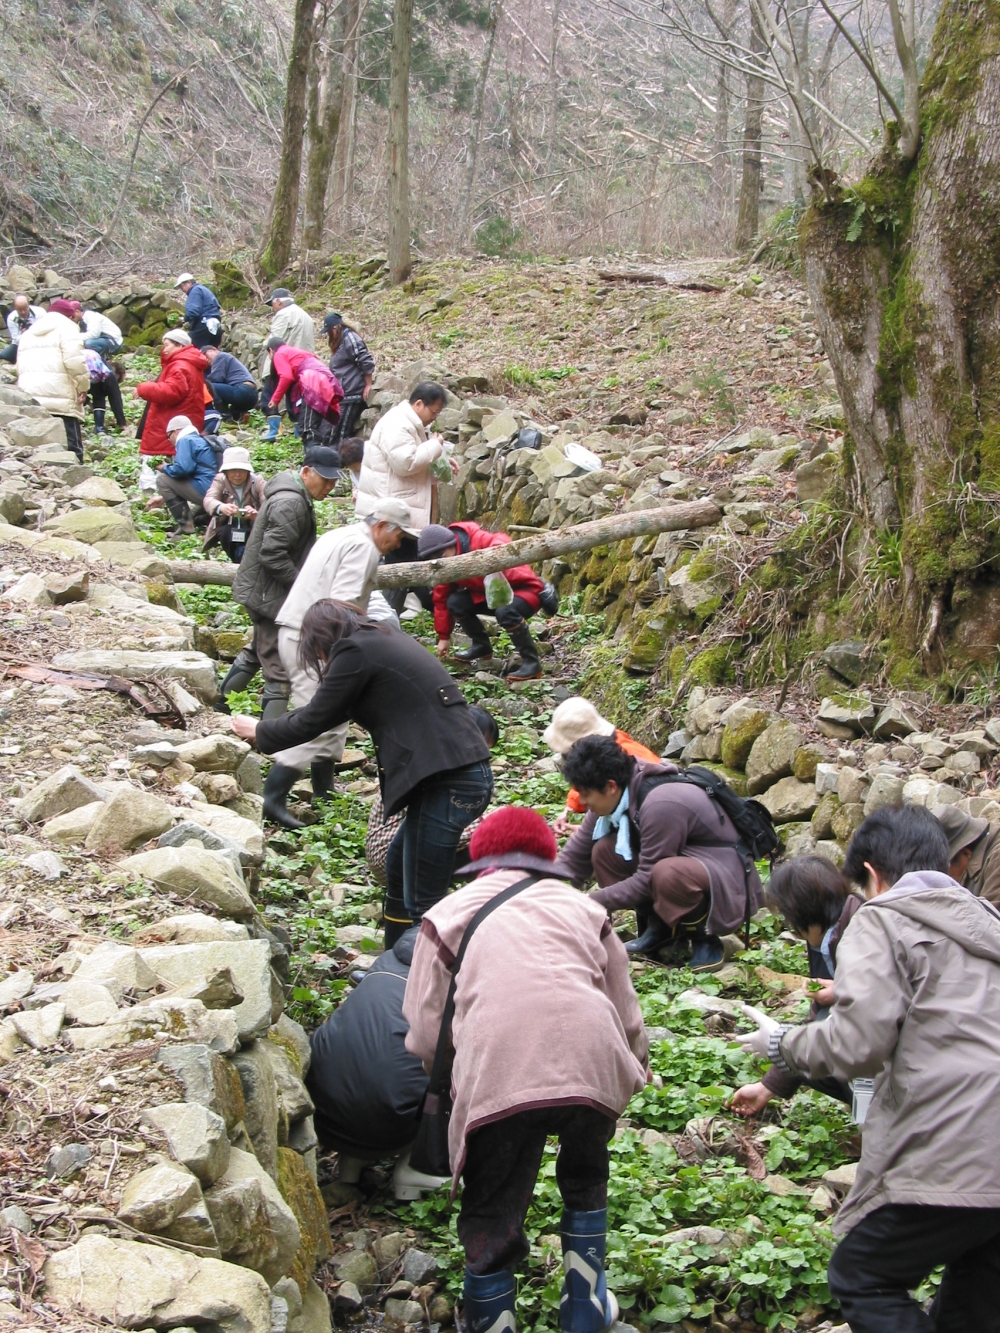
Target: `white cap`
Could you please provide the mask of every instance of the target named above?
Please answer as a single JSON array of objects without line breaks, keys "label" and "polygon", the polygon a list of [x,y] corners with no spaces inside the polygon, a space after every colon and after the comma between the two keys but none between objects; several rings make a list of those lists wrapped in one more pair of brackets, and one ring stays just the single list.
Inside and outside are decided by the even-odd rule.
[{"label": "white cap", "polygon": [[194,275],[185,271],[178,277],[174,285],[175,288],[180,287],[183,283],[191,281],[191,282],[195,281]]},{"label": "white cap", "polygon": [[412,518],[409,506],[405,501],[392,497],[385,497],[375,501],[366,517],[370,520],[387,522],[400,528],[407,536],[418,537],[420,533],[412,527]]},{"label": "white cap", "polygon": [[181,346],[191,346],[191,338],[185,330],[178,328],[167,330],[162,336],[161,342],[171,341]]},{"label": "white cap", "polygon": [[235,470],[252,471],[252,463],[249,451],[245,447],[231,446],[225,449],[223,456],[220,470],[224,472]]},{"label": "white cap", "polygon": [[577,741],[592,735],[613,736],[617,730],[614,724],[602,717],[595,707],[583,697],[575,696],[564,701],[554,710],[551,723],[543,734],[543,740],[556,754],[565,754]]},{"label": "white cap", "polygon": [[170,419],[166,428],[166,434],[169,435],[175,432],[179,432],[183,434],[192,433],[197,433],[196,428],[188,417],[183,415],[177,415]]}]

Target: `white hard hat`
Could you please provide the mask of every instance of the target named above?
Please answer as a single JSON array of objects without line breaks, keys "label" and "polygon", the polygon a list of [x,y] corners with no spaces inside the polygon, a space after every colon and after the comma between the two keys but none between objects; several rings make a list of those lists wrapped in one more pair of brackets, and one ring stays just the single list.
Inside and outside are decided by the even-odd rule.
[{"label": "white hard hat", "polygon": [[186,282],[191,282],[195,281],[194,275],[185,271],[178,277],[174,285],[175,288],[179,287]]}]

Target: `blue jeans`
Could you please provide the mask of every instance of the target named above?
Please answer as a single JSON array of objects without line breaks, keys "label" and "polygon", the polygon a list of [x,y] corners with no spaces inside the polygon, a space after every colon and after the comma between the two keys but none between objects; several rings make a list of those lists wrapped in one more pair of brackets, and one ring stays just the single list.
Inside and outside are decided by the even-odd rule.
[{"label": "blue jeans", "polygon": [[463,829],[481,815],[489,802],[493,787],[492,771],[488,760],[431,776],[416,789],[407,807],[405,821],[389,846],[386,862],[387,896],[405,903],[406,911],[414,924],[418,924],[425,912],[445,896],[452,881],[456,854]]},{"label": "blue jeans", "polygon": [[0,361],[13,364],[16,363],[17,353],[17,343],[7,343],[0,351]]},{"label": "blue jeans", "polygon": [[105,335],[96,335],[85,339],[84,344],[85,348],[96,351],[106,361],[111,353],[120,350],[121,345]]},{"label": "blue jeans", "polygon": [[214,403],[218,411],[223,415],[227,412],[236,420],[257,406],[258,398],[258,391],[255,385],[251,384],[234,385],[214,382],[210,379],[206,379],[206,386],[212,394]]}]

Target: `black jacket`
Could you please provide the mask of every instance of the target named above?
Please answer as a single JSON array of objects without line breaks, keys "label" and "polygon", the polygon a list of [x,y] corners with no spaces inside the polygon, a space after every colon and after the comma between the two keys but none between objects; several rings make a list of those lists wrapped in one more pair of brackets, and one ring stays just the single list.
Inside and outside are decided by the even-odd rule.
[{"label": "black jacket", "polygon": [[275,618],[316,539],[316,522],[313,502],[298,474],[286,472],[275,476],[265,487],[264,502],[254,523],[232,589],[233,599],[253,615],[270,620]]},{"label": "black jacket", "polygon": [[371,733],[376,748],[385,812],[391,816],[407,804],[415,787],[432,776],[489,759],[489,750],[459,688],[447,671],[425,647],[401,630],[365,624],[333,647],[325,676],[309,704],[279,718],[257,723],[256,747],[268,754],[304,743],[351,719]]},{"label": "black jacket", "polygon": [[414,927],[374,962],[363,981],[311,1036],[312,1058],[306,1084],[314,1103],[316,1128],[323,1145],[347,1153],[390,1152],[405,1148],[415,1137],[418,1115],[428,1081],[420,1059],[405,1050],[408,1027],[401,1012],[416,932]]}]

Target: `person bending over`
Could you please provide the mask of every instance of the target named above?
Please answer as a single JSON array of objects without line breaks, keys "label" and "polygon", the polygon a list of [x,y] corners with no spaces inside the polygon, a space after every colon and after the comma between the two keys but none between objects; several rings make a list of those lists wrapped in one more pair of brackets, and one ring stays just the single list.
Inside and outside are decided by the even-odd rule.
[{"label": "person bending over", "polygon": [[[832,1225],[840,1242],[829,1263],[829,1287],[854,1333],[995,1333],[1000,1327],[1000,962],[1000,913],[992,904],[971,894],[948,875],[951,856],[945,832],[928,809],[880,809],[865,820],[850,842],[843,869],[867,897],[840,942],[834,1004],[827,1020],[790,1028],[760,1014],[758,1031],[743,1043],[794,1078],[874,1079],[855,1182]],[[926,1313],[911,1293],[942,1264],[945,1272],[930,1311]]]},{"label": "person bending over", "polygon": [[206,386],[211,394],[214,406],[220,416],[237,422],[257,404],[258,389],[251,373],[235,356],[211,344],[207,344],[202,350],[208,362],[208,369],[205,376]]},{"label": "person bending over", "polygon": [[684,781],[675,765],[637,760],[609,737],[589,736],[575,743],[564,757],[563,773],[576,789],[588,813],[558,857],[556,871],[580,887],[593,875],[600,887],[592,897],[609,912],[629,908],[650,913],[647,931],[625,948],[632,952],[656,951],[681,929],[693,938],[692,971],[717,971],[725,962],[721,935],[738,929],[762,903],[763,891],[757,871],[737,850],[738,834],[728,817],[703,789]]},{"label": "person bending over", "polygon": [[[553,712],[551,723],[543,733],[543,740],[555,754],[560,763],[568,750],[579,740],[587,736],[595,735],[612,737],[625,752],[651,763],[659,763],[659,756],[603,717],[591,703],[583,697],[576,696],[564,700]],[[584,814],[586,810],[575,788],[571,788],[566,797],[565,809],[552,825],[558,837],[572,832],[573,827],[568,816]]]}]

